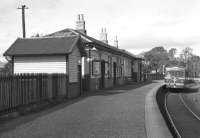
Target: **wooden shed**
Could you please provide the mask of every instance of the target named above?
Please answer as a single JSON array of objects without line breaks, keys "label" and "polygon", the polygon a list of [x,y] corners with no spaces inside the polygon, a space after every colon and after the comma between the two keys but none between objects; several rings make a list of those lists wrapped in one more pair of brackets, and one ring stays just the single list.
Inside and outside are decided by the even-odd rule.
[{"label": "wooden shed", "polygon": [[81,57],[85,55],[85,51],[82,47],[82,43],[80,37],[81,36],[75,35],[74,36],[62,37],[50,37],[30,38],[26,38],[24,39],[20,38],[15,41],[11,46],[4,54],[4,56],[9,57],[13,66],[13,74],[37,73],[55,74],[65,74],[68,76],[69,92],[71,92],[69,97],[74,97],[80,94],[80,77],[81,71],[80,67]]}]

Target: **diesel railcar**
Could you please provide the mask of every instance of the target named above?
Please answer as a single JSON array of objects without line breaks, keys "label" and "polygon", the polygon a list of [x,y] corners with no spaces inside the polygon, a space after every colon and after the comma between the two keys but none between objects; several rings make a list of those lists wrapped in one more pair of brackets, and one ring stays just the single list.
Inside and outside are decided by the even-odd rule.
[{"label": "diesel railcar", "polygon": [[185,76],[185,68],[183,67],[179,67],[175,66],[173,67],[168,67],[166,68],[165,77],[165,83],[167,88],[184,88]]}]

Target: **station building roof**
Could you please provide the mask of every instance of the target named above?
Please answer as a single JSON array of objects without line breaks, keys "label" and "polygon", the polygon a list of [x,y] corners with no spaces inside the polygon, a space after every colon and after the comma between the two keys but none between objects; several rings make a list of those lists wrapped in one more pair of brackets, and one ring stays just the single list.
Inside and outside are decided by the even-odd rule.
[{"label": "station building roof", "polygon": [[[45,37],[27,38],[18,38],[10,47],[4,54],[4,56],[8,56],[25,55],[43,55],[62,54],[68,54],[71,52],[72,52],[73,47],[79,42],[80,38],[79,36],[70,36],[66,37]],[[81,48],[81,50],[84,54],[83,48]]]},{"label": "station building roof", "polygon": [[[67,28],[63,30],[55,32],[51,34],[40,37],[28,38],[18,38],[10,47],[4,54],[4,56],[28,55],[41,55],[62,54],[69,54],[72,50],[75,45],[80,42],[83,44],[87,45],[95,45],[96,48],[102,50],[108,51],[108,52],[123,56],[128,57],[132,59],[137,59],[142,60],[142,58],[135,55],[125,50],[115,47],[96,39],[76,30]],[[82,46],[80,46],[81,53],[85,55],[86,52]]]}]

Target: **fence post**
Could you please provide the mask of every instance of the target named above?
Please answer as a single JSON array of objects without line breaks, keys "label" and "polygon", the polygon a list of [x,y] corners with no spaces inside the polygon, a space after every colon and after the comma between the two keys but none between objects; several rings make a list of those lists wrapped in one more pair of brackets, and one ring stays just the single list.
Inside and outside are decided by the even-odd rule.
[{"label": "fence post", "polygon": [[67,89],[66,82],[67,84],[66,80],[67,82],[66,78],[67,79],[65,74],[61,74],[60,77],[61,77],[60,80],[62,93],[62,97],[66,97],[67,93]]},{"label": "fence post", "polygon": [[53,98],[53,94],[52,91],[53,93],[52,86],[52,76],[50,73],[47,77],[47,88],[48,98],[49,100]]}]

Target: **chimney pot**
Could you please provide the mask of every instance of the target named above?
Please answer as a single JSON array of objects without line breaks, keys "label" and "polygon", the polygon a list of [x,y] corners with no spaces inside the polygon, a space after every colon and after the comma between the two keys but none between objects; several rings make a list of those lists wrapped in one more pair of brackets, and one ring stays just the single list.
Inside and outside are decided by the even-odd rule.
[{"label": "chimney pot", "polygon": [[78,13],[77,17],[77,21],[80,21],[80,15]]},{"label": "chimney pot", "polygon": [[118,40],[116,35],[114,41],[114,47],[115,45],[118,49]]},{"label": "chimney pot", "polygon": [[102,28],[101,31],[100,36],[100,40],[105,43],[108,43],[107,35],[106,30],[106,28]]},{"label": "chimney pot", "polygon": [[84,14],[81,14],[81,20],[84,21]]},{"label": "chimney pot", "polygon": [[76,22],[76,30],[77,30],[85,34],[86,34],[85,23],[84,18],[84,14],[78,14],[77,18],[78,18]]}]

